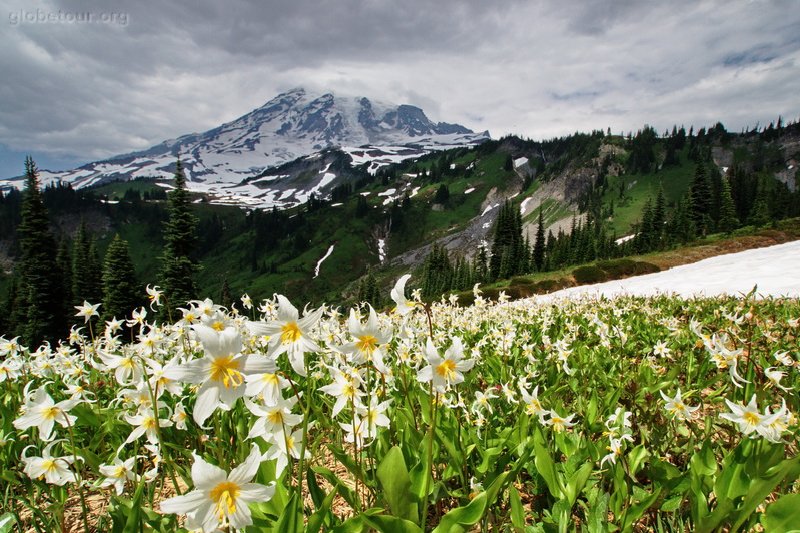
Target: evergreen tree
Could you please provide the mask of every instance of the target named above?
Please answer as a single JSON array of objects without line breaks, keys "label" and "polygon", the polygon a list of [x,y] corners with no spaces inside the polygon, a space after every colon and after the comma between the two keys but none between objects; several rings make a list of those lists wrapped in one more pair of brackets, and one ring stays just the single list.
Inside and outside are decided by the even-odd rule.
[{"label": "evergreen tree", "polygon": [[169,216],[163,228],[164,249],[162,256],[162,264],[161,279],[166,301],[166,312],[170,314],[174,310],[188,301],[196,298],[197,291],[194,277],[198,268],[192,257],[196,243],[196,228],[198,220],[191,210],[191,203],[180,159],[177,160],[175,178],[175,188],[168,193],[168,208]]},{"label": "evergreen tree", "polygon": [[448,201],[450,196],[449,189],[447,185],[443,183],[439,187],[436,192],[434,199],[434,204],[440,204],[445,205]]},{"label": "evergreen tree", "polygon": [[768,193],[765,180],[763,178],[758,181],[758,190],[748,219],[748,223],[757,226],[762,226],[767,224],[770,220],[770,213],[768,201]]},{"label": "evergreen tree", "polygon": [[69,241],[65,238],[60,241],[58,253],[56,260],[59,267],[62,283],[62,298],[63,316],[68,317],[73,314],[74,296],[72,289],[72,282],[73,278],[72,267],[72,260]]},{"label": "evergreen tree", "polygon": [[227,277],[223,279],[223,283],[220,294],[220,305],[228,309],[231,309],[233,302],[233,298],[228,281]]},{"label": "evergreen tree", "polygon": [[104,292],[103,305],[101,309],[103,318],[107,320],[114,318],[121,319],[130,315],[132,311],[143,304],[143,292],[137,280],[132,260],[129,251],[128,243],[117,234],[113,239],[106,252],[104,260],[102,279]]},{"label": "evergreen tree", "polygon": [[710,214],[712,205],[712,193],[704,165],[700,162],[697,166],[694,178],[690,188],[691,208],[691,216],[695,226],[695,231],[702,236],[706,234],[709,228],[711,220]]},{"label": "evergreen tree", "polygon": [[73,243],[72,260],[72,290],[74,305],[79,305],[86,301],[94,304],[102,301],[102,273],[93,240],[87,229],[85,221],[82,221]]},{"label": "evergreen tree", "polygon": [[540,272],[544,270],[545,258],[545,246],[546,248],[543,215],[543,210],[540,208],[538,219],[538,223],[536,237],[533,250],[533,263],[537,272]]},{"label": "evergreen tree", "polygon": [[739,221],[736,215],[736,210],[731,192],[730,184],[727,178],[723,178],[721,186],[718,230],[725,232],[731,232],[739,225]]},{"label": "evergreen tree", "polygon": [[55,241],[50,231],[47,211],[43,202],[38,180],[38,169],[29,155],[25,160],[26,184],[21,212],[21,221],[18,230],[21,252],[21,258],[19,264],[21,297],[17,301],[17,305],[24,304],[24,323],[18,324],[24,342],[31,347],[37,346],[43,341],[54,342],[65,334],[67,321],[63,311],[63,291],[60,270],[56,261],[57,252]]}]

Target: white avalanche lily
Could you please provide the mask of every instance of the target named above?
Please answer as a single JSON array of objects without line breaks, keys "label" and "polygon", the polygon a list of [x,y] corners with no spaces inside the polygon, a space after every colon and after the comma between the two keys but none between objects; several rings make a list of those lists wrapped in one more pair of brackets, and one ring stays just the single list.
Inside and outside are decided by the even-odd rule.
[{"label": "white avalanche lily", "polygon": [[433,387],[438,393],[444,393],[451,386],[464,381],[463,373],[471,369],[475,361],[471,359],[463,359],[463,345],[460,337],[453,337],[451,346],[446,351],[443,357],[439,355],[438,351],[429,338],[426,342],[425,356],[429,364],[418,373],[418,380],[423,383],[432,381]]},{"label": "white avalanche lily", "polygon": [[34,397],[25,404],[23,408],[24,413],[13,422],[14,427],[21,430],[36,426],[41,440],[46,441],[51,440],[53,426],[57,422],[63,427],[75,424],[76,416],[67,414],[69,410],[79,403],[80,399],[70,399],[55,403],[43,387],[36,391]]},{"label": "white avalanche lily", "polygon": [[235,529],[242,529],[253,524],[249,503],[267,502],[273,497],[275,490],[274,483],[267,486],[251,482],[258,470],[261,460],[261,454],[254,444],[246,460],[228,474],[217,466],[211,465],[195,454],[191,474],[195,489],[184,495],[163,500],[160,507],[163,513],[188,515],[188,521],[200,528],[205,533],[210,533],[229,526]]},{"label": "white avalanche lily", "polygon": [[281,354],[286,353],[293,370],[303,378],[307,375],[304,362],[304,353],[319,351],[319,346],[310,337],[310,331],[319,321],[324,311],[323,306],[307,314],[300,318],[298,310],[283,295],[277,295],[278,304],[277,319],[266,324],[253,322],[247,324],[250,331],[256,334],[270,336],[270,357],[277,359]]},{"label": "white avalanche lily", "polygon": [[398,279],[390,294],[391,298],[396,304],[395,312],[402,316],[407,314],[413,310],[416,306],[416,303],[408,301],[405,296],[405,286],[411,275],[407,274]]},{"label": "white avalanche lily", "polygon": [[683,420],[689,420],[694,412],[698,410],[699,406],[690,407],[684,403],[680,389],[678,389],[674,397],[669,397],[662,391],[660,391],[662,398],[666,403],[665,408],[667,411],[678,419]]},{"label": "white avalanche lily", "polygon": [[193,328],[205,350],[205,356],[182,365],[163,369],[163,377],[200,385],[192,417],[200,427],[218,407],[228,411],[245,392],[245,377],[247,357],[241,354],[242,342],[239,333],[233,328],[227,328],[219,332],[209,327],[197,324]]},{"label": "white avalanche lily", "polygon": [[73,463],[74,458],[71,456],[55,457],[51,455],[51,449],[53,445],[61,441],[54,441],[47,445],[44,449],[41,456],[27,457],[24,450],[21,458],[25,464],[24,471],[31,479],[35,479],[43,477],[47,483],[60,486],[77,481],[76,474],[69,470],[69,466]]}]

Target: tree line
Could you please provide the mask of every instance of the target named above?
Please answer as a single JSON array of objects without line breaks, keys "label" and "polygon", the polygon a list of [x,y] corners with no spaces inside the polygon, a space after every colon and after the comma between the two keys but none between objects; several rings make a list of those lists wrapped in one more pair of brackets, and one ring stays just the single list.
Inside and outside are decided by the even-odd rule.
[{"label": "tree line", "polygon": [[[23,343],[33,347],[43,342],[54,343],[67,336],[71,327],[83,325],[85,320],[76,318],[76,307],[87,301],[93,304],[101,303],[99,320],[126,319],[133,310],[146,304],[145,287],[138,281],[128,245],[117,233],[101,259],[97,250],[96,241],[89,231],[86,223],[82,222],[74,238],[65,237],[58,241],[51,230],[49,213],[44,200],[46,194],[67,201],[67,197],[76,194],[69,186],[60,184],[41,190],[36,165],[31,157],[25,159],[25,186],[22,192],[12,192],[4,198],[4,202],[14,202],[14,195],[21,194],[19,210],[3,210],[19,217],[16,225],[18,257],[4,307],[6,311],[0,318],[0,334],[20,337]],[[198,265],[193,256],[197,241],[197,218],[191,211],[190,201],[180,160],[177,161],[175,175],[175,187],[167,196],[168,216],[162,230],[164,243],[159,280],[164,299],[163,318],[171,318],[177,307],[196,297],[197,290],[195,281]]]}]

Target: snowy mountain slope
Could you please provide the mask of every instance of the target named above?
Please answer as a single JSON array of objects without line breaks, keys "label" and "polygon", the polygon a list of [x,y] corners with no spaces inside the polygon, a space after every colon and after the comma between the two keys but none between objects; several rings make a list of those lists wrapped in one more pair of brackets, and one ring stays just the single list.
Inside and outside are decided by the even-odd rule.
[{"label": "snowy mountain slope", "polygon": [[565,298],[592,297],[613,297],[621,295],[648,296],[659,294],[675,294],[686,297],[748,294],[757,284],[757,294],[762,297],[775,296],[800,297],[800,240],[786,243],[708,258],[694,263],[678,266],[666,271],[592,285],[573,287],[534,298],[540,301],[550,301]]},{"label": "snowy mountain slope", "polygon": [[[42,171],[39,176],[43,185],[59,180],[69,182],[77,189],[111,181],[125,181],[143,177],[171,178],[174,170],[175,161],[179,154],[183,162],[190,189],[207,192],[219,197],[248,197],[248,188],[235,191],[226,190],[267,169],[331,147],[342,147],[353,156],[353,165],[369,163],[373,172],[381,165],[424,154],[430,151],[477,144],[489,138],[488,132],[475,133],[461,125],[430,121],[421,109],[408,105],[394,105],[371,101],[364,97],[335,96],[331,93],[316,95],[299,87],[277,96],[261,107],[233,121],[202,133],[196,133],[165,141],[146,150],[122,155],[65,172]],[[13,178],[0,183],[20,188],[23,184],[22,178]]]}]

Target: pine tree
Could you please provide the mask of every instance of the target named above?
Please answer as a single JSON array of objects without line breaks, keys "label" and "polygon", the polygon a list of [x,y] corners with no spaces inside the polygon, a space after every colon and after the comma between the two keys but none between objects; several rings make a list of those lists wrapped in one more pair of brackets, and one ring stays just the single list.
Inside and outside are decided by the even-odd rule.
[{"label": "pine tree", "polygon": [[696,232],[701,236],[706,234],[709,228],[710,222],[710,214],[712,206],[712,193],[704,165],[700,162],[697,166],[694,178],[690,188],[691,208],[691,216],[694,223]]},{"label": "pine tree", "polygon": [[133,310],[141,305],[143,300],[143,291],[137,280],[132,260],[129,251],[128,243],[117,234],[113,239],[106,252],[104,261],[102,279],[104,291],[103,305],[101,309],[103,318],[107,320],[115,317],[119,319],[129,316]]},{"label": "pine tree", "polygon": [[161,257],[162,261],[161,281],[166,299],[165,309],[168,314],[188,301],[196,298],[197,291],[194,277],[198,268],[192,257],[197,241],[196,228],[199,219],[192,213],[190,199],[186,184],[186,179],[179,158],[176,165],[175,180],[175,188],[168,193],[168,206],[169,216],[163,228],[164,249]]},{"label": "pine tree", "polygon": [[82,221],[73,243],[72,258],[72,290],[74,305],[79,305],[86,301],[97,303],[102,300],[102,273],[93,239],[87,229],[85,221]]},{"label": "pine tree", "polygon": [[540,207],[536,237],[533,250],[533,261],[536,271],[539,272],[543,271],[545,260],[545,237],[543,215],[542,209]]},{"label": "pine tree", "polygon": [[730,184],[727,178],[723,178],[721,186],[718,230],[729,233],[739,226],[739,221],[736,215],[736,210],[732,196]]},{"label": "pine tree", "polygon": [[230,310],[233,303],[233,298],[228,281],[227,277],[223,279],[223,283],[220,294],[220,305]]},{"label": "pine tree", "polygon": [[765,180],[761,178],[758,183],[757,193],[750,213],[748,219],[748,223],[757,226],[762,226],[767,224],[770,220],[770,213],[768,201],[768,193]]},{"label": "pine tree", "polygon": [[57,251],[55,241],[50,231],[48,216],[39,187],[37,167],[29,155],[25,160],[26,185],[21,212],[21,222],[18,228],[21,252],[21,258],[19,263],[21,300],[24,304],[24,323],[19,324],[24,342],[32,347],[46,341],[54,342],[66,332],[66,320],[63,309],[63,291],[60,270],[56,261]]},{"label": "pine tree", "polygon": [[72,260],[69,241],[64,237],[60,243],[56,260],[58,264],[62,281],[62,300],[63,316],[68,317],[74,313],[74,295],[72,291],[72,282],[73,278],[72,267]]}]

